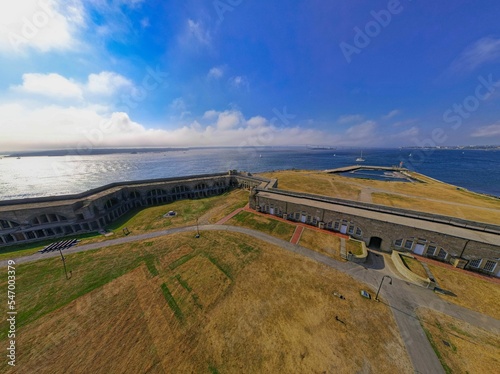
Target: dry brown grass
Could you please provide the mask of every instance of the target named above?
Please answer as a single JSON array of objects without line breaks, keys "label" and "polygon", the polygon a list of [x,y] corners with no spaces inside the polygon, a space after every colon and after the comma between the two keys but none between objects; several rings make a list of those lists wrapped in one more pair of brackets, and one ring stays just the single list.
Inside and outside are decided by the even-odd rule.
[{"label": "dry brown grass", "polygon": [[[468,373],[489,374],[495,372],[500,366],[500,336],[473,326],[467,323],[444,314],[426,309],[419,309],[418,314],[421,322],[429,337],[435,351],[437,351],[441,361],[447,372],[458,373]],[[444,342],[448,342],[447,346]]]},{"label": "dry brown grass", "polygon": [[413,259],[409,257],[401,255],[402,256],[400,256],[403,262],[408,269],[417,275],[425,279],[427,279],[428,278],[427,273],[421,263],[417,259]]},{"label": "dry brown grass", "polygon": [[[99,265],[95,260],[132,251],[147,251],[165,261],[154,261],[159,272],[155,276],[143,265],[106,284],[33,321],[19,331],[18,365],[14,372],[128,373],[231,372],[245,373],[266,372],[338,372],[411,373],[411,365],[388,306],[363,299],[358,291],[367,287],[344,274],[300,256],[263,243],[253,238],[234,233],[204,232],[202,238],[193,240],[192,235],[182,234],[156,239],[139,248],[125,245],[85,254],[89,261],[93,260],[92,269]],[[192,248],[190,260],[172,269],[165,257],[171,250],[183,246],[184,250]],[[161,284],[167,285],[182,313],[182,318],[177,318],[161,290]],[[81,271],[73,284],[61,283],[62,288],[75,287],[84,275]],[[344,300],[332,296],[333,292],[342,292]],[[68,255],[67,262],[71,261],[75,255]],[[335,315],[346,323],[335,321]]]},{"label": "dry brown grass", "polygon": [[358,199],[360,195],[361,189],[353,184],[345,183],[342,179],[348,179],[320,172],[310,171],[300,171],[284,171],[264,173],[263,176],[269,178],[279,178],[278,187],[281,189],[311,193],[337,197],[354,200]]},{"label": "dry brown grass", "polygon": [[302,246],[320,253],[335,259],[341,261],[342,259],[340,255],[340,238],[335,236],[309,229],[306,228],[302,233],[298,244]]},{"label": "dry brown grass", "polygon": [[372,198],[372,203],[452,216],[465,219],[498,224],[500,220],[500,200],[487,196],[460,189],[455,186],[437,181],[417,173],[410,173],[411,176],[420,181],[415,183],[358,179],[350,178],[322,172],[308,171],[279,171],[281,172],[264,173],[265,176],[279,179],[279,188],[360,201],[361,191]]},{"label": "dry brown grass", "polygon": [[429,268],[433,274],[441,288],[452,292],[458,296],[452,296],[439,294],[439,296],[448,301],[454,303],[490,316],[500,320],[500,310],[498,302],[500,299],[500,286],[496,283],[490,282],[457,270],[448,269],[443,267],[429,264]]}]

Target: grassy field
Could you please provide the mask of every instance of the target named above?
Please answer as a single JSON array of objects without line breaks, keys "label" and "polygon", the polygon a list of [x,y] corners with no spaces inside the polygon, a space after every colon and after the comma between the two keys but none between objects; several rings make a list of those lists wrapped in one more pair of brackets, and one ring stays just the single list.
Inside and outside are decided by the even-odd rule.
[{"label": "grassy field", "polygon": [[420,182],[412,183],[349,178],[317,171],[280,171],[278,172],[266,173],[262,175],[271,178],[279,178],[279,188],[347,199],[361,201],[361,196],[369,196],[370,200],[366,202],[446,215],[483,222],[499,224],[500,220],[500,200],[484,195],[478,194],[444,183],[437,181],[417,173],[408,173]]},{"label": "grassy field", "polygon": [[[106,240],[119,238],[125,236],[123,232],[123,228],[127,227],[132,235],[136,235],[152,231],[156,231],[183,226],[195,225],[197,217],[200,224],[215,223],[236,209],[245,206],[248,201],[248,192],[243,190],[235,190],[219,196],[195,200],[184,200],[178,201],[168,204],[135,210],[130,212],[108,226],[107,229],[113,231],[115,234],[107,237],[97,233],[89,233],[74,237],[82,240],[80,245],[96,242],[101,242]],[[0,260],[10,259],[31,254],[39,250],[58,239],[54,239],[47,241],[17,246],[4,247],[0,251]],[[177,211],[177,216],[166,218],[162,216],[170,210]],[[65,237],[66,240],[72,237]]]},{"label": "grassy field", "polygon": [[309,249],[316,251],[332,258],[339,261],[344,261],[340,255],[340,238],[326,233],[313,230],[305,228],[302,234],[298,244]]},{"label": "grassy field", "polygon": [[227,224],[245,227],[260,231],[277,237],[281,239],[289,241],[294,233],[295,227],[294,225],[285,223],[272,218],[259,215],[250,212],[242,211],[228,221]]},{"label": "grassy field", "polygon": [[[358,291],[368,287],[345,275],[325,266],[240,234],[223,232],[204,232],[200,239],[194,239],[191,234],[179,234],[140,243],[128,244],[66,256],[68,265],[73,271],[73,277],[67,282],[57,258],[17,266],[18,307],[17,342],[17,367],[9,371],[4,359],[0,372],[29,373],[87,372],[100,373],[163,373],[194,372],[198,373],[313,372],[335,372],[412,373],[411,365],[388,306],[361,298]],[[5,318],[0,324],[0,345],[7,347]],[[333,292],[342,292],[344,300],[332,296]]]},{"label": "grassy field", "polygon": [[425,309],[419,309],[418,313],[421,323],[432,346],[447,373],[468,373],[489,374],[495,371],[495,367],[500,367],[500,337],[490,332],[480,329],[441,313]]},{"label": "grassy field", "polygon": [[500,300],[500,284],[487,281],[461,271],[457,271],[439,266],[428,264],[429,268],[433,274],[438,283],[440,288],[453,292],[456,296],[438,294],[439,296],[448,301],[493,317],[500,320],[500,309],[498,306],[498,300]]},{"label": "grassy field", "polygon": [[352,184],[346,183],[342,180],[348,178],[338,178],[326,173],[311,171],[294,170],[292,171],[283,171],[263,173],[262,176],[269,178],[279,178],[278,187],[281,189],[296,191],[306,192],[314,194],[319,194],[344,198],[354,200],[358,200],[361,190],[362,189]]},{"label": "grassy field", "polygon": [[417,259],[413,259],[409,257],[405,256],[400,256],[405,266],[411,271],[417,275],[425,279],[427,279],[428,278],[427,273],[421,263]]},{"label": "grassy field", "polygon": [[362,243],[356,240],[346,240],[346,252],[348,253],[350,252],[354,254],[355,255],[361,255],[363,254],[362,247]]}]

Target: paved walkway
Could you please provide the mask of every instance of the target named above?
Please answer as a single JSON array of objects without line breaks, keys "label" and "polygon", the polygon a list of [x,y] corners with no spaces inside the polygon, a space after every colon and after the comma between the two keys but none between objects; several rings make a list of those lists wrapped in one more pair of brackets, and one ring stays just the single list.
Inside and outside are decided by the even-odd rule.
[{"label": "paved walkway", "polygon": [[290,241],[293,244],[298,244],[302,234],[304,230],[304,227],[300,226],[296,226],[295,232],[294,233]]}]

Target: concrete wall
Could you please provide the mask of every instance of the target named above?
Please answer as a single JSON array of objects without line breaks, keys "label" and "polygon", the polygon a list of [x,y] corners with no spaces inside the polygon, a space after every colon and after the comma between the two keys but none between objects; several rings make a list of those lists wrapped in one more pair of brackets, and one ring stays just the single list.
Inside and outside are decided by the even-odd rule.
[{"label": "concrete wall", "polygon": [[423,287],[429,288],[435,288],[435,283],[431,282],[429,278],[423,278],[414,273],[407,268],[404,264],[401,258],[401,254],[397,251],[392,251],[391,258],[397,270],[407,279],[414,283]]}]

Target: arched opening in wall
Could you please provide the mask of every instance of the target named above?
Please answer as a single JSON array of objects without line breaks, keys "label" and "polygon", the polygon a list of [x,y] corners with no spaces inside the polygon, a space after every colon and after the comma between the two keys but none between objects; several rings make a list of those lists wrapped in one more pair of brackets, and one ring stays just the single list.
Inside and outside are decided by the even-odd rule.
[{"label": "arched opening in wall", "polygon": [[380,237],[371,237],[369,243],[369,248],[375,249],[379,249],[381,248],[382,240]]}]

